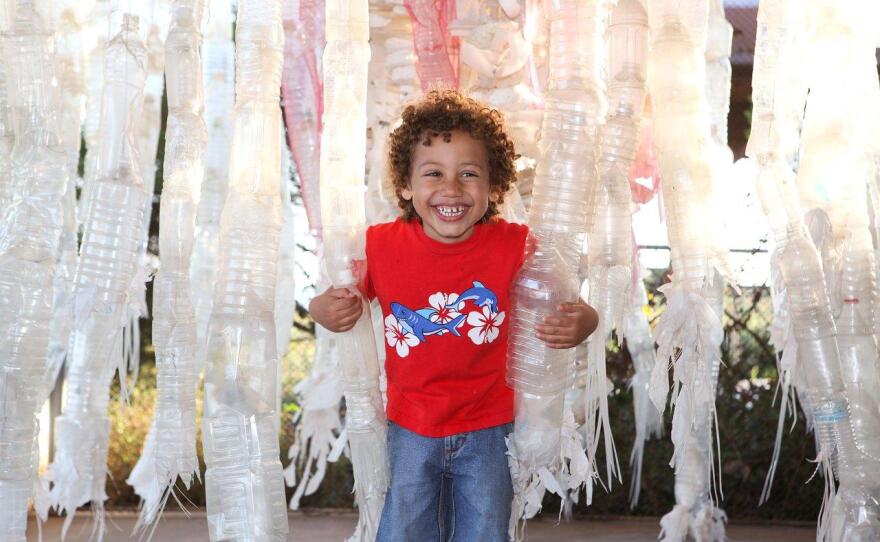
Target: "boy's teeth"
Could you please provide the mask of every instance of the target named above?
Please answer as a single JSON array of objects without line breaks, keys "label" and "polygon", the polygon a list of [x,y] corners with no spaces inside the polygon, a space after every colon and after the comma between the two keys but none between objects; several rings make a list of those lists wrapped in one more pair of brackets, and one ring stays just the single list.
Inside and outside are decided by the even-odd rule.
[{"label": "boy's teeth", "polygon": [[438,211],[444,216],[452,217],[462,213],[465,209],[462,207],[437,207]]}]

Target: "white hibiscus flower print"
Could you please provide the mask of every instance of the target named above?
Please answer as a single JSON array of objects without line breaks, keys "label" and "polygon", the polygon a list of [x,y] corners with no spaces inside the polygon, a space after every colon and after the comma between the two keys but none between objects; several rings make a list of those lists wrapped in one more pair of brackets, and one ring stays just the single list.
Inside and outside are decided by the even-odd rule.
[{"label": "white hibiscus flower print", "polygon": [[468,332],[468,336],[474,344],[492,343],[500,335],[500,327],[506,317],[503,311],[494,314],[488,306],[483,306],[481,311],[473,311],[468,314],[467,323],[473,327]]},{"label": "white hibiscus flower print", "polygon": [[410,348],[419,344],[419,339],[414,335],[403,328],[394,315],[390,314],[384,318],[385,330],[385,335],[388,345],[395,348],[397,355],[402,358],[408,356]]},{"label": "white hibiscus flower print", "polygon": [[[442,292],[437,292],[429,296],[429,304],[432,312],[429,315],[430,321],[440,324],[444,324],[452,321],[460,315],[457,302],[459,295],[456,293],[447,294]],[[444,334],[448,332],[443,330],[438,334]]]}]

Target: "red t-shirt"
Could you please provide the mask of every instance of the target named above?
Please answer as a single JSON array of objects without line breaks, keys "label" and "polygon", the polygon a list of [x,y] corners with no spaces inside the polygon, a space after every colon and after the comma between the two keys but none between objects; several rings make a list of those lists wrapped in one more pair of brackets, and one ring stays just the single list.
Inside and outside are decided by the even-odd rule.
[{"label": "red t-shirt", "polygon": [[429,238],[417,220],[408,223],[399,218],[394,222],[372,226],[367,230],[366,243],[367,269],[366,292],[370,298],[377,297],[383,312],[387,383],[387,413],[390,420],[423,436],[439,437],[496,426],[513,420],[513,393],[505,381],[511,283],[523,262],[527,227],[497,219],[476,226],[470,238],[458,243],[446,244]]}]

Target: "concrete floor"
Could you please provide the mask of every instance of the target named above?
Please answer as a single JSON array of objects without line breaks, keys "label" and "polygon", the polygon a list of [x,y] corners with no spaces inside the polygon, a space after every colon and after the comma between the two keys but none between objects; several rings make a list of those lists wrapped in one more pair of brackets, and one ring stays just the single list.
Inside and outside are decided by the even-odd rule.
[{"label": "concrete floor", "polygon": [[[533,520],[528,523],[527,538],[528,542],[618,542],[655,541],[659,533],[658,520],[654,518],[632,518],[607,520],[580,520],[557,525],[551,520]],[[348,511],[338,512],[317,511],[313,512],[294,512],[289,515],[289,540],[297,542],[344,541],[351,533],[356,522],[356,514]],[[815,527],[808,525],[763,525],[736,524],[727,526],[728,542],[806,542],[815,540]],[[200,542],[208,540],[204,510],[196,510],[189,519],[179,511],[170,511],[165,514],[152,539],[155,542]],[[135,513],[118,512],[108,514],[108,527],[105,542],[132,542],[138,539],[129,536],[137,518]],[[89,513],[81,513],[76,516],[65,542],[88,542],[91,526]],[[59,541],[63,518],[51,518],[43,528],[43,541],[48,542]],[[28,532],[28,541],[37,541],[37,529],[32,517]]]}]

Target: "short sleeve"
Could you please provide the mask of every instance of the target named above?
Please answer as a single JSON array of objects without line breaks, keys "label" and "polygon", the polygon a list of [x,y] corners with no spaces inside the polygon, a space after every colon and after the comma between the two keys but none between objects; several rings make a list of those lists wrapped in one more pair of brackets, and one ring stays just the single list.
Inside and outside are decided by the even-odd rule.
[{"label": "short sleeve", "polygon": [[357,262],[359,279],[358,288],[362,295],[368,300],[374,299],[376,295],[374,285],[371,276],[371,267],[370,263],[371,259],[372,245],[371,240],[374,236],[375,230],[373,226],[369,226],[366,232],[366,246],[365,251],[367,259]]},{"label": "short sleeve", "polygon": [[528,226],[523,224],[524,225],[518,225],[516,240],[517,240],[517,246],[520,251],[520,257],[518,261],[517,270],[521,268],[527,258],[534,252],[536,245],[536,238],[529,230]]}]

